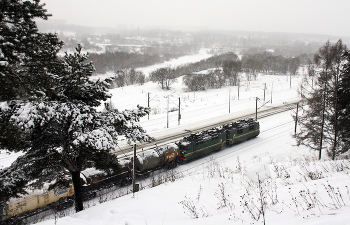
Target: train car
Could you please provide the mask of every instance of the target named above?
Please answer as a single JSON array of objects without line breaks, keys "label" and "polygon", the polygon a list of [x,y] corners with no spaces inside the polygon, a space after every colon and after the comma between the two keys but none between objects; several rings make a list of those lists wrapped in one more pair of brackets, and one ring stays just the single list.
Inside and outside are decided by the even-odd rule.
[{"label": "train car", "polygon": [[[33,214],[37,209],[43,210],[48,209],[61,210],[71,206],[74,204],[72,197],[74,193],[74,189],[72,184],[68,187],[63,187],[48,191],[33,193],[23,197],[24,198],[13,198],[4,206],[0,204],[0,221],[4,221],[12,217],[25,215],[29,213]],[[131,183],[131,168],[132,168],[130,160],[124,160],[119,162],[122,168],[121,172],[117,174],[110,173],[110,174],[103,171],[92,168],[89,168],[81,172],[81,180],[83,196],[84,201],[92,198],[96,196],[96,190],[117,184],[126,185]]]},{"label": "train car", "polygon": [[227,145],[232,145],[249,139],[258,136],[260,133],[260,129],[259,122],[255,121],[251,118],[243,120],[242,120],[224,125],[224,129],[226,130],[227,139],[226,137]]},{"label": "train car", "polygon": [[[257,136],[260,134],[260,127],[258,122],[251,118],[242,120],[224,125],[225,126],[215,128],[190,135],[177,142],[151,148],[137,153],[135,161],[135,169],[138,175],[147,175],[151,172],[163,168],[175,168],[178,162],[183,163],[190,160],[207,155],[222,148],[227,145],[231,145],[240,142],[244,141]],[[74,193],[73,185],[67,188],[62,188],[44,192],[40,194],[32,195],[19,199],[12,199],[5,207],[0,205],[0,216],[2,220],[27,212],[29,212],[49,205],[59,210],[74,203],[70,198]],[[82,184],[82,189],[85,200],[90,198],[96,196],[96,191],[115,184],[127,185],[131,183],[132,171],[132,157],[123,158],[118,160],[123,170],[119,174],[108,173],[91,168],[81,172]]]},{"label": "train car", "polygon": [[220,149],[226,145],[226,131],[221,127],[217,127],[219,128],[215,128],[208,130],[204,131],[185,137],[180,141],[176,143],[179,148],[179,161],[184,162],[209,154],[214,151],[216,151]]},{"label": "train car", "polygon": [[135,165],[136,173],[145,175],[149,173],[150,172],[163,167],[172,168],[176,166],[176,161],[178,154],[178,148],[175,144],[171,143],[173,144],[169,144],[161,146],[156,146],[146,151],[142,151],[136,154]]},{"label": "train car", "polygon": [[[121,172],[115,173],[111,171],[107,172],[102,170],[98,170],[94,168],[88,168],[81,172],[81,180],[83,195],[87,195],[96,190],[103,188],[107,188],[119,184],[123,186],[131,184],[132,170],[132,162],[128,159],[119,159],[119,163],[121,167]],[[93,197],[96,195],[92,196]]]},{"label": "train car", "polygon": [[74,191],[73,187],[71,184],[69,187],[59,188],[41,193],[36,193],[30,194],[22,198],[18,199],[11,199],[5,208],[4,206],[1,212],[0,210],[0,215],[2,220],[5,220],[11,217],[21,214],[33,211],[39,208],[44,207],[57,201],[62,198],[65,198],[69,196],[73,195]]}]

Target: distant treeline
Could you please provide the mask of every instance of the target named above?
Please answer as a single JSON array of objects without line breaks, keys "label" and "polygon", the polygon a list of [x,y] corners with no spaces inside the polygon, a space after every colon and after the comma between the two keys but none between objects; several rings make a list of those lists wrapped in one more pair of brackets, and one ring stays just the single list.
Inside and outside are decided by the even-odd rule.
[{"label": "distant treeline", "polygon": [[89,60],[93,62],[96,70],[95,73],[104,73],[112,71],[115,71],[132,68],[143,67],[159,63],[169,59],[170,56],[165,56],[161,57],[160,55],[156,54],[151,55],[145,54],[136,53],[118,52],[107,52],[102,54],[90,53],[89,56]]},{"label": "distant treeline", "polygon": [[[183,82],[189,91],[199,91],[209,89],[216,89],[225,86],[235,86],[239,85],[240,73],[245,72],[246,80],[255,80],[257,73],[276,74],[296,74],[297,71],[300,65],[300,61],[299,57],[293,58],[286,58],[282,56],[273,56],[271,53],[263,53],[248,55],[244,55],[240,61],[237,55],[232,53],[213,57],[210,59],[217,59],[214,67],[210,67],[210,63],[206,64],[202,64],[203,66],[208,65],[209,68],[201,67],[200,70],[212,68],[216,68],[206,73],[195,73],[197,74],[185,73],[189,75],[184,76]],[[191,68],[188,65],[187,68]]]},{"label": "distant treeline", "polygon": [[[151,72],[150,77],[146,78],[142,72],[133,69],[113,70],[116,72],[112,86],[112,88],[139,83],[139,84],[143,84],[147,79],[160,84],[163,89],[170,89],[170,85],[173,84],[175,79],[180,76],[186,75],[183,80],[189,91],[197,91],[212,88],[218,88],[229,85],[234,86],[238,85],[240,77],[240,74],[244,72],[247,80],[255,80],[257,73],[274,74],[296,74],[301,62],[305,60],[303,56],[295,57],[290,57],[276,56],[267,52],[255,54],[250,54],[244,55],[241,59],[234,53],[231,52],[212,56],[194,63],[190,63],[175,67],[169,67],[159,68]],[[125,56],[126,64],[128,57],[132,58],[133,62],[136,62],[137,54],[135,58],[131,53],[122,53],[127,55]],[[207,73],[198,74],[198,72],[202,71],[212,69]],[[128,66],[124,65],[126,69]],[[115,53],[109,53],[119,55]]]},{"label": "distant treeline", "polygon": [[228,64],[230,62],[240,62],[240,64],[235,63],[232,67],[239,67],[240,72],[244,72],[253,74],[261,72],[262,73],[281,74],[290,73],[295,74],[302,61],[300,57],[291,57],[275,56],[269,53],[249,54],[243,56],[241,60],[239,60],[239,57],[235,54],[231,52],[213,56],[194,63],[187,64],[173,68],[173,73],[175,77],[186,75],[205,70],[209,69],[223,67],[224,63]]},{"label": "distant treeline", "polygon": [[171,59],[180,57],[185,55],[194,54],[198,52],[199,48],[195,45],[190,45],[186,44],[177,46],[177,45],[164,44],[160,45],[152,46],[145,48],[141,48],[141,52],[113,51],[119,48],[118,46],[109,46],[110,51],[101,54],[93,53],[89,53],[89,58],[93,63],[96,69],[95,73],[103,73],[111,71],[115,71],[128,69],[148,66],[163,62]]},{"label": "distant treeline", "polygon": [[231,53],[226,53],[209,57],[209,58],[198,61],[199,62],[185,64],[174,68],[172,68],[174,76],[177,77],[188,74],[192,74],[192,73],[201,71],[209,69],[221,67],[224,62],[229,61],[234,61],[238,60],[238,56],[236,54],[229,52]]},{"label": "distant treeline", "polygon": [[284,74],[288,73],[295,74],[300,65],[300,57],[284,57],[280,55],[276,56],[266,52],[264,53],[243,55],[242,60],[242,68],[245,73],[255,74],[259,72],[263,73],[278,74]]}]

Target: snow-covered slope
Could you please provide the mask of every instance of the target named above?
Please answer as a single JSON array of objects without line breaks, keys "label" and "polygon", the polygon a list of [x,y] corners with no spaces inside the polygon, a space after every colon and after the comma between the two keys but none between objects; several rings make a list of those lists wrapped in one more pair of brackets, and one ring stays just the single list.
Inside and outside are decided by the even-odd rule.
[{"label": "snow-covered slope", "polygon": [[[261,199],[263,199],[266,224],[347,224],[350,211],[349,177],[350,167],[349,161],[318,161],[316,155],[305,148],[293,146],[294,142],[291,135],[294,131],[294,124],[289,111],[260,120],[261,134],[256,138],[228,148],[209,156],[178,167],[172,172],[158,173],[152,178],[140,182],[141,188],[146,188],[134,195],[130,194],[114,199],[121,190],[106,195],[85,204],[89,208],[77,214],[73,213],[69,216],[56,220],[57,224],[127,224],[131,225],[148,224],[248,224],[262,224],[263,218],[261,212]],[[257,172],[263,170],[272,176],[261,179],[261,186],[256,182]],[[38,224],[53,224],[56,222],[52,219]],[[158,185],[158,181],[163,180],[168,176],[168,182]],[[98,202],[104,199],[111,200],[102,204]],[[152,188],[148,186],[157,186]]]},{"label": "snow-covered slope", "polygon": [[[102,196],[85,204],[86,210],[76,214],[73,209],[63,212],[71,216],[57,219],[57,224],[205,224],[261,224],[265,218],[266,224],[347,224],[350,210],[349,176],[350,164],[348,160],[328,161],[326,154],[323,161],[317,161],[317,154],[303,147],[296,147],[292,135],[294,131],[294,122],[291,116],[294,112],[289,111],[260,120],[261,134],[256,138],[228,148],[204,158],[179,166],[173,171],[156,172],[151,178],[138,181],[142,190],[134,195],[130,193],[131,187],[123,188]],[[143,118],[141,123],[151,134],[157,132],[166,132],[167,121],[170,128],[178,128],[197,122],[227,115],[230,107],[230,114],[238,114],[255,109],[255,97],[259,98],[258,107],[270,107],[276,104],[287,104],[299,97],[298,91],[303,74],[302,68],[297,76],[293,78],[291,88],[288,76],[259,75],[256,81],[242,82],[238,101],[238,87],[230,87],[193,93],[185,92],[180,78],[169,91],[162,91],[158,85],[150,83],[140,86],[132,86],[111,90],[113,97],[109,103],[120,109],[133,108],[138,104],[147,106],[147,97],[150,92],[150,105],[153,111],[149,118]],[[181,114],[180,127],[177,119],[178,97],[181,102]],[[52,224],[56,221],[52,219],[39,224]],[[171,113],[167,116],[168,101]],[[263,101],[265,84],[265,106]]]}]

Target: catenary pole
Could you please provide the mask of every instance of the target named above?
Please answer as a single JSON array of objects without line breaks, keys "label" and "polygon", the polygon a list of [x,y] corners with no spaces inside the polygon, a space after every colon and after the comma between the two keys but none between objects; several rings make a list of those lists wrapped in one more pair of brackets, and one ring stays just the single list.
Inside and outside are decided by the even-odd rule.
[{"label": "catenary pole", "polygon": [[134,154],[133,161],[133,193],[137,192],[136,191],[136,171],[135,167],[136,151],[136,144],[134,144],[133,147]]},{"label": "catenary pole", "polygon": [[240,80],[238,80],[238,101],[239,99],[239,94],[240,84]]},{"label": "catenary pole", "polygon": [[167,104],[167,128],[169,128],[169,94],[168,96],[167,99],[168,97]]},{"label": "catenary pole", "polygon": [[296,113],[295,126],[295,131],[294,132],[296,136],[297,128],[298,114],[298,111],[299,103],[297,103]]},{"label": "catenary pole", "polygon": [[230,112],[230,98],[231,88],[229,91],[229,114]]},{"label": "catenary pole", "polygon": [[258,106],[257,108],[258,103],[257,105],[258,101],[258,97],[256,97],[256,122],[257,120],[257,114]]},{"label": "catenary pole", "polygon": [[264,83],[264,103],[265,105],[265,101],[266,87],[266,83]]},{"label": "catenary pole", "polygon": [[271,105],[272,103],[272,96],[273,88],[273,84],[272,82],[271,93]]},{"label": "catenary pole", "polygon": [[178,125],[180,125],[181,114],[180,109],[181,111],[181,107],[180,104],[181,106],[180,98],[179,96],[179,105],[178,118]]},{"label": "catenary pole", "polygon": [[[150,106],[150,93],[148,91],[148,109]],[[148,121],[149,119],[149,112],[148,114]]]}]

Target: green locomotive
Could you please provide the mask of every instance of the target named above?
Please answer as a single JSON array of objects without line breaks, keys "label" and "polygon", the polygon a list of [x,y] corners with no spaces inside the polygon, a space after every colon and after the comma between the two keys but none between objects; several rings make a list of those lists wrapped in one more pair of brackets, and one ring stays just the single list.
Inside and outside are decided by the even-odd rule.
[{"label": "green locomotive", "polygon": [[204,131],[185,137],[180,141],[176,143],[179,149],[179,162],[184,162],[209,154],[214,151],[220,150],[222,148],[226,145],[232,145],[249,139],[258,136],[260,132],[259,122],[255,121],[251,118],[243,120],[227,124],[223,126]]}]

